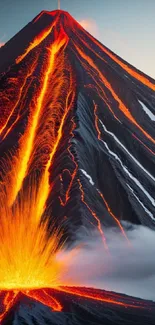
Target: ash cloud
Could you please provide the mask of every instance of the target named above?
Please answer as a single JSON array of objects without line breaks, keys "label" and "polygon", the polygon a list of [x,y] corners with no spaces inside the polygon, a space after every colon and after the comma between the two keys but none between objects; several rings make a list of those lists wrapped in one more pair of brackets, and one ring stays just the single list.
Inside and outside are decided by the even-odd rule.
[{"label": "ash cloud", "polygon": [[141,298],[155,300],[155,233],[154,231],[143,226],[133,226],[128,224],[128,229],[126,232],[131,244],[129,247],[129,245],[121,234],[115,230],[107,230],[105,233],[110,253],[107,253],[103,246],[103,242],[99,239],[98,233],[93,233],[90,238],[80,234],[78,239],[77,244],[84,243],[84,245],[73,257],[69,262],[67,271],[63,278],[64,283],[72,285],[89,286],[122,293]]}]

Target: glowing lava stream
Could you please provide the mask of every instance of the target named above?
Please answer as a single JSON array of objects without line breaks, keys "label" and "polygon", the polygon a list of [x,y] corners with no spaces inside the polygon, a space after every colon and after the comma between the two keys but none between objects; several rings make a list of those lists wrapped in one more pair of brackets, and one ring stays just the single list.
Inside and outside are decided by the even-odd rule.
[{"label": "glowing lava stream", "polygon": [[[10,111],[9,114],[4,124],[0,129],[0,134],[2,137],[1,141],[5,138],[10,131],[12,129],[13,125],[8,129],[7,130],[5,134],[3,135],[5,128],[7,128],[8,123],[13,115],[20,102],[23,91],[27,81],[30,76],[32,75],[36,65],[37,59],[38,61],[38,55],[32,64],[31,64],[29,69],[27,73],[24,78],[22,86],[19,87],[18,96],[14,105],[12,106],[14,107],[9,107],[9,112],[11,109],[11,113]],[[12,124],[14,124],[13,122]]]},{"label": "glowing lava stream", "polygon": [[153,151],[145,144],[134,134],[131,135],[144,146],[152,155],[155,155],[155,152]]},{"label": "glowing lava stream", "polygon": [[38,35],[28,47],[23,55],[19,56],[16,60],[16,64],[20,63],[31,51],[32,50],[41,44],[46,37],[52,32],[53,27],[57,24],[59,16],[58,15],[52,24],[52,26],[49,26],[51,27],[47,29],[40,33],[40,35]]},{"label": "glowing lava stream", "polygon": [[[49,194],[50,189],[49,180],[49,169],[51,165],[52,161],[53,158],[55,154],[61,138],[62,138],[62,131],[66,118],[71,106],[73,100],[73,96],[70,105],[68,103],[68,99],[70,95],[70,92],[67,97],[66,105],[63,117],[62,117],[60,125],[58,132],[57,139],[55,143],[49,158],[42,176],[40,184],[38,191],[38,209],[39,213],[38,216],[40,217],[42,214],[44,210],[46,201]],[[38,221],[37,219],[36,221]],[[74,94],[73,95],[74,97]]]},{"label": "glowing lava stream", "polygon": [[[78,297],[84,301],[84,299],[96,301],[102,303],[106,303],[127,308],[135,308],[146,309],[147,305],[144,303],[138,301],[138,303],[134,301],[130,300],[125,302],[120,301],[119,295],[112,292],[103,292],[99,290],[92,288],[78,287],[64,286],[60,286],[54,289],[44,288],[27,290],[27,289],[23,290],[5,291],[0,291],[0,298],[2,302],[0,310],[0,322],[2,322],[9,311],[18,300],[20,301],[21,296],[25,296],[37,302],[39,302],[48,307],[53,311],[59,312],[63,311],[64,307],[63,302],[62,304],[63,296],[67,299],[66,293],[68,296],[69,300],[73,298]],[[57,298],[54,296],[60,294],[60,298]],[[61,299],[62,292],[63,294]]]},{"label": "glowing lava stream", "polygon": [[[67,169],[63,170],[62,174],[63,173],[67,171],[69,174],[71,178],[70,183],[69,181],[69,185],[65,194],[65,200],[63,201],[59,195],[60,204],[63,206],[65,206],[69,200],[70,198],[70,192],[72,185],[77,173],[78,169],[78,165],[73,154],[72,155],[71,149],[70,151],[72,145],[71,142],[71,138],[72,140],[74,136],[73,132],[76,126],[76,124],[73,119],[73,117],[71,120],[72,124],[71,137],[70,142],[69,140],[70,145],[67,150],[75,167],[73,171],[73,173],[72,173]],[[63,185],[63,179],[61,174],[60,176],[60,180]]]},{"label": "glowing lava stream", "polygon": [[64,308],[63,307],[59,301],[55,298],[52,296],[50,296],[46,290],[47,289],[42,289],[38,290],[27,290],[23,292],[25,295],[51,308],[53,312],[54,311],[60,311]]},{"label": "glowing lava stream", "polygon": [[155,139],[152,138],[138,123],[131,114],[128,109],[121,100],[118,96],[113,89],[111,85],[105,77],[100,71],[97,67],[92,59],[88,56],[76,45],[74,41],[73,41],[75,49],[86,62],[97,72],[101,80],[106,87],[111,93],[113,97],[117,102],[119,104],[119,108],[124,115],[143,133],[151,142],[155,144]]},{"label": "glowing lava stream", "polygon": [[10,309],[14,304],[15,302],[15,300],[18,294],[18,292],[14,291],[9,291],[5,293],[6,292],[0,291],[0,300],[1,298],[1,293],[4,297],[3,298],[3,310],[5,311],[0,312],[0,322],[2,322],[2,320],[3,320]]},{"label": "glowing lava stream", "polygon": [[[53,311],[58,311],[60,312],[63,308],[63,307],[59,301],[51,294],[51,295],[48,293],[46,289],[41,289],[35,290],[31,289],[33,290],[25,290],[21,291],[17,290],[11,291],[12,290],[5,292],[7,291],[0,291],[0,299],[2,304],[0,310],[0,322],[2,322],[9,311],[12,308],[16,301],[20,300],[21,295],[29,297],[31,299],[41,303],[48,307]],[[3,300],[3,304],[2,302]]]},{"label": "glowing lava stream", "polygon": [[[67,43],[68,39],[66,35],[62,33],[57,37],[55,41],[48,50],[50,54],[49,55],[48,66],[46,71],[45,72],[42,88],[40,95],[37,100],[37,103],[35,111],[32,117],[30,115],[30,120],[28,124],[28,130],[24,133],[26,133],[20,140],[21,148],[19,154],[19,166],[17,167],[18,173],[17,181],[16,182],[13,187],[13,190],[10,202],[10,206],[13,203],[18,193],[21,188],[22,184],[27,172],[28,163],[33,149],[33,144],[37,127],[38,125],[41,109],[42,111],[43,102],[46,92],[48,86],[48,82],[50,75],[51,75],[54,68],[55,57],[58,52],[62,46],[67,45]],[[53,156],[59,140],[61,135],[61,129],[59,132],[58,139],[50,156],[49,162],[47,165],[45,173],[47,176],[47,171],[50,165],[50,162]],[[63,124],[64,118],[61,124],[61,125],[60,130]],[[47,189],[46,191],[46,196],[47,194]],[[44,179],[43,182],[44,184]]]},{"label": "glowing lava stream", "polygon": [[108,250],[108,246],[106,242],[106,237],[105,239],[104,233],[101,226],[101,223],[97,215],[96,214],[89,206],[86,202],[85,200],[84,191],[81,183],[79,179],[78,178],[79,187],[81,194],[81,199],[82,201],[90,212],[93,217],[94,217],[97,222],[97,227],[102,239],[105,249]]},{"label": "glowing lava stream", "polygon": [[[93,39],[92,35],[87,32],[87,30],[85,30],[86,35],[87,33],[88,38],[92,39],[93,43],[95,42],[98,47],[103,51],[113,60],[118,64],[128,73],[133,77],[142,83],[146,86],[155,91],[155,84],[152,82],[145,76],[139,73],[129,66],[124,62],[121,61],[116,55],[111,52],[104,46],[98,41],[94,38]],[[76,33],[78,36],[81,41],[86,44],[86,42]],[[96,55],[100,57],[101,59],[105,61],[105,59],[101,58],[96,52]],[[81,25],[79,24],[80,29],[81,29]]]},{"label": "glowing lava stream", "polygon": [[[125,237],[129,244],[130,244],[129,240],[125,232],[123,227],[120,222],[112,212],[108,204],[103,195],[99,190],[98,188],[97,191],[99,194],[105,205],[107,210],[114,220],[115,220],[123,235]],[[98,125],[97,107],[97,106],[93,100],[94,108],[94,112],[95,122],[95,126],[97,133],[98,140],[102,141],[101,140],[101,132]]]},{"label": "glowing lava stream", "polygon": [[125,307],[138,308],[144,308],[143,306],[141,307],[134,305],[115,300],[110,298],[106,298],[103,294],[97,293],[96,293],[94,289],[92,289],[92,293],[89,289],[82,287],[60,287],[56,289],[59,290],[63,292],[71,294],[75,296],[78,296],[82,298],[91,299],[97,301],[104,302],[106,303],[113,304]]}]

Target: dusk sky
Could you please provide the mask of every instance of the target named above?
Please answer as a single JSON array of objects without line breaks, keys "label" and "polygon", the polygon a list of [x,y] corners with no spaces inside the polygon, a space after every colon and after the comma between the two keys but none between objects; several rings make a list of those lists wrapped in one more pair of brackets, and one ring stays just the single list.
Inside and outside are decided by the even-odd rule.
[{"label": "dusk sky", "polygon": [[[127,61],[155,79],[155,25],[155,0],[73,0],[61,0],[61,8],[69,12],[75,19],[79,21],[97,38],[104,44]],[[51,11],[57,8],[57,0],[0,0],[0,44],[5,43],[38,14],[41,10],[49,10]]]}]

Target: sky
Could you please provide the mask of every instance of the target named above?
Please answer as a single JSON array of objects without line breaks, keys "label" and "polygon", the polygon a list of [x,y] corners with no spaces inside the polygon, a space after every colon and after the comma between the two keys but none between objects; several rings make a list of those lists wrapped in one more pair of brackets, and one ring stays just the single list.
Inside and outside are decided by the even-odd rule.
[{"label": "sky", "polygon": [[[88,30],[94,36],[98,39],[105,45],[124,59],[148,75],[155,79],[155,43],[154,39],[155,31],[155,21],[154,17],[155,13],[155,0],[73,0],[61,0],[61,9],[66,10]],[[0,0],[0,44],[7,42],[12,37],[41,11],[43,10],[47,10],[51,11],[57,9],[57,0]]]}]

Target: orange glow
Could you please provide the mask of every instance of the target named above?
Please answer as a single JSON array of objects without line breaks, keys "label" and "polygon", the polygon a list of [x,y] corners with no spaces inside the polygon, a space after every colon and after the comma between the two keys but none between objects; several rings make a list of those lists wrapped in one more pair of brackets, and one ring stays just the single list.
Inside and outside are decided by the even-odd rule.
[{"label": "orange glow", "polygon": [[144,146],[151,154],[155,155],[155,152],[153,151],[149,148],[148,147],[148,146],[141,141],[135,134],[132,134],[132,136]]},{"label": "orange glow", "polygon": [[[107,210],[112,217],[115,221],[120,229],[123,235],[127,240],[129,243],[129,241],[125,232],[120,222],[112,212],[102,193],[97,189],[97,190],[105,205]],[[98,124],[97,108],[97,106],[94,101],[94,110],[95,122],[95,126],[97,133],[98,139],[101,140],[101,134]]]},{"label": "orange glow", "polygon": [[62,137],[62,131],[64,124],[65,120],[73,102],[74,97],[72,93],[72,99],[70,105],[68,105],[68,98],[70,95],[70,93],[69,92],[66,103],[66,107],[64,111],[64,115],[62,117],[60,125],[58,132],[57,138],[49,158],[44,171],[41,181],[39,190],[40,192],[39,199],[40,197],[40,204],[39,202],[40,208],[40,210],[43,214],[43,210],[50,191],[50,188],[48,180],[49,180],[49,169],[52,163],[52,160],[57,150],[60,140]]},{"label": "orange glow", "polygon": [[131,114],[127,107],[124,104],[118,96],[113,89],[111,85],[103,75],[95,64],[93,60],[82,51],[79,46],[77,46],[74,42],[74,45],[76,49],[79,54],[98,74],[98,75],[103,83],[106,87],[111,93],[114,98],[118,103],[121,111],[127,118],[131,122],[146,136],[149,140],[155,144],[155,139],[150,136],[138,123]]},{"label": "orange glow", "polygon": [[[79,297],[83,303],[85,299],[106,304],[110,304],[123,307],[124,308],[132,308],[147,309],[148,307],[146,302],[137,301],[132,298],[133,297],[125,299],[126,301],[122,302],[122,296],[113,292],[108,292],[100,290],[93,288],[77,287],[65,286],[61,286],[53,289],[47,289],[45,288],[39,289],[7,291],[1,291],[0,294],[1,305],[0,308],[0,321],[2,322],[12,306],[19,300],[21,296],[26,296],[31,299],[39,302],[49,307],[53,311],[61,312],[65,308],[62,302],[64,297],[65,298],[69,299],[69,302],[72,297]],[[57,296],[58,298],[54,297]]]},{"label": "orange glow", "polygon": [[60,14],[61,10],[57,11],[59,10],[50,11],[42,10],[44,11],[40,11],[42,12],[38,15],[37,16],[33,21],[33,23],[35,23],[45,14],[52,16],[56,16],[55,17],[57,16],[55,15],[60,16]]},{"label": "orange glow", "polygon": [[[24,135],[20,140],[20,144],[21,150],[19,151],[18,168],[17,166],[18,172],[18,176],[15,180],[12,189],[13,191],[10,200],[10,204],[13,203],[18,193],[21,188],[22,184],[27,172],[28,166],[29,161],[33,150],[33,146],[36,132],[40,118],[40,114],[43,108],[43,103],[47,90],[48,86],[48,82],[54,68],[55,56],[59,52],[60,48],[66,44],[67,40],[67,36],[62,32],[56,39],[50,48],[47,49],[49,53],[47,67],[44,73],[41,91],[36,101],[36,105],[35,109],[31,115],[29,120],[28,127]],[[45,202],[47,198],[48,192],[48,186],[47,182],[48,173],[48,169],[60,139],[61,135],[61,131],[65,117],[65,115],[62,120],[57,140],[55,144],[46,167],[43,179],[41,184],[45,189],[45,182],[46,184],[46,189],[41,193],[44,194],[44,198],[42,195],[42,200],[39,201],[40,207],[40,214],[42,214]]]},{"label": "orange glow", "polygon": [[[0,121],[0,136],[1,134],[3,141],[6,136],[11,130],[15,122],[11,123],[10,127],[8,129],[8,124],[11,119],[15,113],[16,109],[17,110],[18,106],[23,99],[24,97],[24,92],[27,81],[29,78],[33,73],[35,69],[37,60],[38,60],[38,55],[37,55],[33,63],[29,62],[29,66],[27,71],[21,76],[23,77],[15,78],[8,78],[7,82],[8,90],[6,86],[5,94],[2,92],[0,92],[0,96],[1,104],[4,108],[2,111],[2,115]],[[19,109],[18,114],[18,115],[16,119],[17,121],[20,116],[20,111]],[[6,133],[5,131],[6,128]]]},{"label": "orange glow", "polygon": [[53,27],[55,26],[57,22],[57,18],[56,18],[53,23],[51,27],[46,30],[42,30],[44,31],[42,32],[38,35],[37,36],[33,41],[28,47],[23,55],[19,56],[16,60],[16,64],[20,63],[32,50],[41,44],[52,31]]},{"label": "orange glow", "polygon": [[[138,80],[146,86],[150,88],[155,91],[155,84],[152,82],[146,77],[136,71],[126,64],[124,63],[120,60],[113,54],[104,47],[102,46],[103,51],[117,63],[126,71],[133,77]],[[99,43],[98,44],[99,46]]]},{"label": "orange glow", "polygon": [[[70,145],[67,149],[68,152],[70,156],[73,163],[74,167],[73,173],[71,173],[68,169],[64,169],[63,172],[64,174],[64,172],[68,172],[70,176],[70,180],[69,185],[65,194],[65,200],[63,201],[61,197],[59,197],[60,201],[60,204],[63,206],[65,206],[68,201],[69,201],[70,197],[70,191],[72,187],[74,179],[75,179],[78,169],[78,165],[76,161],[74,156],[71,151],[71,145],[72,147],[71,143]],[[72,117],[71,121],[72,123],[71,138],[69,142],[70,143],[74,136],[73,132],[76,127],[76,123],[74,121]],[[60,175],[60,179],[63,184],[63,182],[62,175]]]},{"label": "orange glow", "polygon": [[[75,168],[72,174],[70,174],[71,176],[71,180],[68,187],[66,194],[66,198],[65,203],[66,204],[70,198],[69,194],[74,180],[78,170],[78,165],[73,154],[72,155],[70,148],[71,150],[71,145],[68,149],[68,151],[74,166],[75,166]],[[76,127],[76,123],[72,120],[74,119],[70,120],[72,121],[72,127],[71,136],[70,143],[74,136],[73,132]]]},{"label": "orange glow", "polygon": [[61,311],[63,307],[62,306],[58,300],[52,296],[50,296],[46,290],[47,289],[42,289],[40,290],[28,290],[24,292],[25,295],[51,308],[53,312],[54,311]]},{"label": "orange glow", "polygon": [[[14,304],[15,302],[15,300],[18,294],[18,292],[14,291],[10,291],[6,292],[0,291],[0,300],[2,304],[0,309],[0,323],[3,320],[10,309]],[[2,311],[1,309],[2,307]]]},{"label": "orange glow", "polygon": [[63,308],[59,300],[54,297],[53,296],[53,290],[45,289],[38,289],[36,290],[32,289],[30,290],[17,290],[11,291],[13,290],[5,291],[0,291],[0,299],[1,303],[0,308],[0,322],[2,322],[9,311],[14,304],[19,301],[21,296],[26,296],[33,300],[34,300],[43,304],[47,306],[53,311],[55,311],[60,312]]},{"label": "orange glow", "polygon": [[94,109],[95,123],[95,127],[97,132],[97,136],[100,141],[101,139],[101,134],[100,130],[98,126],[98,122],[97,109],[97,104],[96,106],[95,102],[93,102],[94,104]]},{"label": "orange glow", "polygon": [[99,33],[97,25],[95,21],[91,19],[84,19],[80,21],[79,20],[79,24],[91,34],[95,37],[97,38]]},{"label": "orange glow", "polygon": [[51,286],[57,286],[60,282],[60,274],[63,267],[63,263],[57,260],[56,253],[63,246],[59,247],[59,241],[62,235],[59,233],[59,229],[55,230],[53,227],[53,233],[52,237],[48,239],[47,234],[47,222],[41,223],[36,223],[35,221],[38,214],[38,206],[37,189],[35,184],[31,184],[31,187],[28,193],[26,192],[20,195],[13,208],[9,208],[6,204],[5,192],[1,187],[0,206],[1,225],[0,234],[0,259],[1,263],[0,272],[0,288],[4,290],[9,289],[35,288]]},{"label": "orange glow", "polygon": [[23,290],[7,291],[1,291],[0,294],[1,305],[0,308],[0,321],[2,322],[12,306],[19,300],[21,296],[26,296],[31,299],[39,302],[49,307],[53,311],[62,312],[65,308],[62,301],[67,298],[69,302],[73,298],[78,297],[81,299],[83,304],[85,299],[106,304],[120,306],[124,308],[131,308],[148,309],[148,306],[146,302],[137,301],[131,297],[126,299],[122,303],[122,296],[113,292],[108,292],[100,290],[93,288],[77,287],[65,286],[60,286],[53,289],[44,288],[40,289]]},{"label": "orange glow", "polygon": [[105,205],[107,210],[112,217],[115,221],[120,229],[123,235],[130,245],[131,245],[129,240],[125,232],[123,227],[120,222],[112,212],[109,206],[102,193],[98,190],[97,190]]},{"label": "orange glow", "polygon": [[[98,47],[103,51],[113,60],[118,64],[133,77],[142,83],[146,86],[155,91],[155,83],[151,82],[147,77],[140,73],[136,71],[135,70],[135,69],[129,66],[124,62],[120,59],[114,54],[111,52],[104,46],[99,42],[93,38],[89,33],[88,36],[88,37],[92,39],[93,43],[94,41]],[[84,25],[83,27],[85,27]],[[87,34],[87,31],[86,32]]]},{"label": "orange glow", "polygon": [[105,297],[104,293],[100,292],[102,293],[97,292],[97,290],[90,288],[92,289],[81,287],[59,287],[58,290],[59,290],[66,293],[72,294],[72,295],[81,297],[82,299],[84,298],[107,303],[112,304],[118,305],[127,308],[131,307],[132,308],[145,308],[142,306],[140,307],[133,304],[130,304],[119,301],[116,300],[115,293],[113,298],[113,295],[112,298],[106,297]]}]

